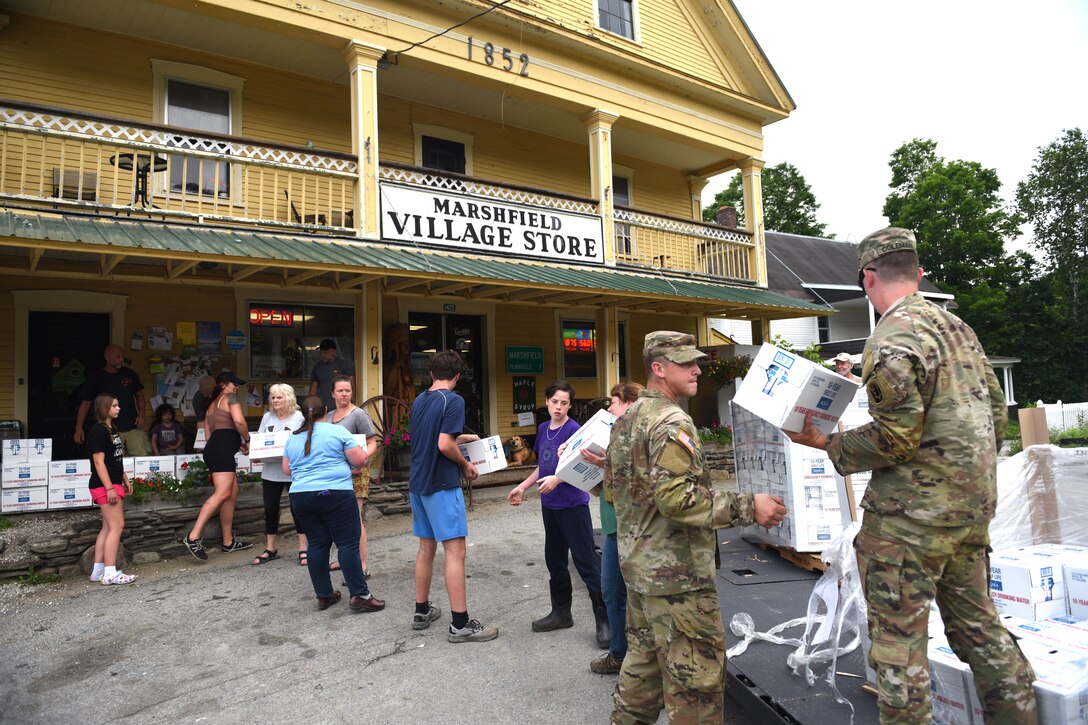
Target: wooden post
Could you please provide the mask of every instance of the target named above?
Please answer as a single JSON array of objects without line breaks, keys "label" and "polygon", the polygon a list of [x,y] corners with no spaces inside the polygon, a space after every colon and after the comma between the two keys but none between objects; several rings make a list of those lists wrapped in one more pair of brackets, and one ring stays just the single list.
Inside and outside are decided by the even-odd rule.
[{"label": "wooden post", "polygon": [[1021,437],[1024,450],[1033,445],[1048,445],[1050,441],[1045,409],[1039,408],[1021,408],[1018,413],[1021,430]]}]

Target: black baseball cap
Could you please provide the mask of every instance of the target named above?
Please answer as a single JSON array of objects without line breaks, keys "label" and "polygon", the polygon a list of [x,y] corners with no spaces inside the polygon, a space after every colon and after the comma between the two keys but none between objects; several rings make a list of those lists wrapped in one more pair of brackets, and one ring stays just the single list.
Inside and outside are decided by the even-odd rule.
[{"label": "black baseball cap", "polygon": [[332,338],[327,338],[322,340],[318,347],[319,350],[337,349],[337,344]]},{"label": "black baseball cap", "polygon": [[230,371],[226,371],[219,374],[216,379],[216,383],[219,385],[223,385],[228,383],[232,383],[239,386],[245,385],[246,381],[238,377],[237,375]]}]

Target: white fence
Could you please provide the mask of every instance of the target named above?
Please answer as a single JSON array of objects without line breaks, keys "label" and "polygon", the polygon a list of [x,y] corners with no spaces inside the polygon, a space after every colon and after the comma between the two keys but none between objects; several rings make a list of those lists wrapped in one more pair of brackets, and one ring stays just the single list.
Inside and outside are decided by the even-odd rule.
[{"label": "white fence", "polygon": [[1047,425],[1049,429],[1065,430],[1071,428],[1076,427],[1088,422],[1088,403],[1079,403],[1065,404],[1060,401],[1054,404],[1046,404],[1041,401],[1037,401],[1036,406],[1046,411]]}]

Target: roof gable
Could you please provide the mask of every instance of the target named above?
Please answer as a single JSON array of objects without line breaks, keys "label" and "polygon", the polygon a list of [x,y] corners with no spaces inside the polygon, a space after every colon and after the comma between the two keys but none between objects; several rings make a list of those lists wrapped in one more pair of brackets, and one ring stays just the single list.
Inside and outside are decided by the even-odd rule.
[{"label": "roof gable", "polygon": [[[633,41],[602,29],[597,21],[598,0],[539,0],[539,2],[508,6],[510,11],[580,35],[622,57],[636,58],[711,87],[731,91],[776,111],[771,115],[778,117],[795,109],[795,104],[735,6],[728,0],[636,0],[636,36]],[[639,75],[635,67],[627,70]]]},{"label": "roof gable", "polygon": [[[835,302],[865,296],[857,285],[857,243],[769,231],[765,233],[767,257],[768,288],[781,294],[804,300]],[[924,277],[919,287],[922,293],[942,293],[939,289]],[[812,293],[812,286],[819,290],[819,296]]]}]

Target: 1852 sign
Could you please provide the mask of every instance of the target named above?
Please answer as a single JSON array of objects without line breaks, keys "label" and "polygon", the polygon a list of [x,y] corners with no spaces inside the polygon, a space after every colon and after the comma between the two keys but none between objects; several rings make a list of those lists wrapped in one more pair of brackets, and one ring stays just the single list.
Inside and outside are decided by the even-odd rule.
[{"label": "1852 sign", "polygon": [[380,188],[382,205],[381,232],[383,239],[454,248],[469,254],[499,254],[592,264],[604,265],[603,231],[600,217],[544,207],[523,205],[487,198],[470,196],[429,188],[421,188],[381,181]]},{"label": "1852 sign", "polygon": [[[528,68],[531,61],[527,53],[521,53],[515,57],[509,48],[496,48],[493,43],[489,42],[480,43],[474,40],[472,36],[468,36],[467,41],[468,57],[469,61],[479,60],[490,66],[496,66],[507,72],[514,72],[523,77],[529,77]],[[474,57],[474,45],[477,50]]]}]

